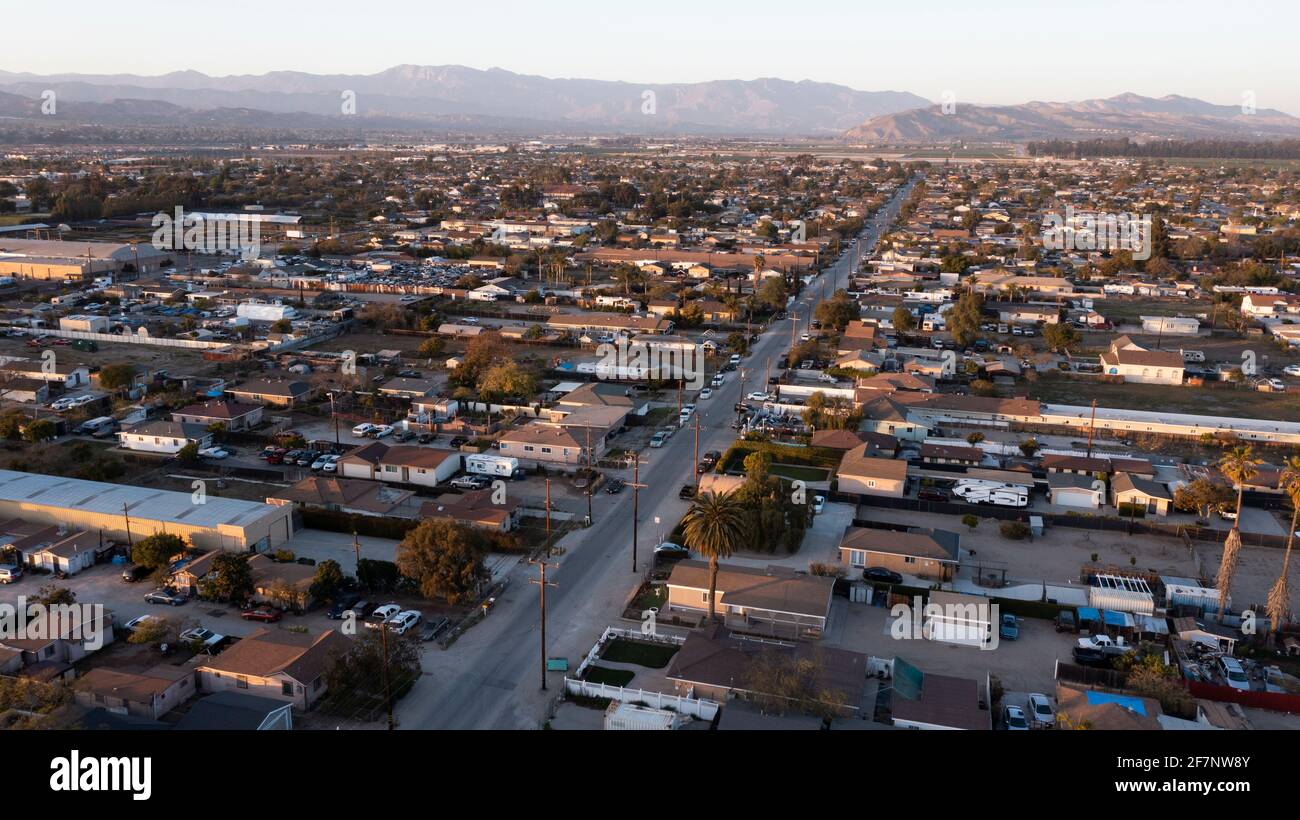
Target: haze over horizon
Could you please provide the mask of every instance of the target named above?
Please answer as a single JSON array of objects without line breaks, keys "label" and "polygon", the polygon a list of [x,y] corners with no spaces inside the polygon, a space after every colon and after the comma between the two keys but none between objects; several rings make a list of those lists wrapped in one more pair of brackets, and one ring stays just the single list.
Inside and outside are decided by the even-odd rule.
[{"label": "haze over horizon", "polygon": [[[189,70],[217,76],[293,71],[321,74],[372,74],[400,64],[491,67],[546,77],[673,83],[770,77],[835,83],[865,91],[906,91],[937,102],[949,91],[959,103],[997,105],[1104,98],[1127,92],[1153,97],[1175,94],[1235,106],[1250,91],[1257,106],[1300,115],[1300,59],[1288,41],[1300,8],[1279,2],[1257,3],[1251,15],[1223,15],[1221,5],[1205,2],[1153,2],[1140,7],[1109,0],[1088,6],[1046,10],[1024,0],[997,14],[950,0],[932,3],[926,10],[893,6],[870,10],[845,0],[830,0],[809,14],[790,14],[788,5],[759,0],[734,17],[699,10],[698,4],[667,0],[656,4],[655,13],[612,13],[592,0],[576,0],[561,10],[505,0],[489,18],[470,8],[409,8],[395,15],[359,14],[355,4],[321,0],[307,16],[295,9],[235,0],[223,5],[223,13],[195,16],[205,35],[191,38],[174,5],[150,0],[132,4],[131,29],[138,46],[101,35],[122,22],[123,8],[69,0],[60,19],[60,39],[78,43],[77,49],[53,49],[39,36],[11,41],[0,70],[38,74],[160,74]],[[20,5],[5,13],[14,30],[38,30],[48,24],[48,11]]]}]

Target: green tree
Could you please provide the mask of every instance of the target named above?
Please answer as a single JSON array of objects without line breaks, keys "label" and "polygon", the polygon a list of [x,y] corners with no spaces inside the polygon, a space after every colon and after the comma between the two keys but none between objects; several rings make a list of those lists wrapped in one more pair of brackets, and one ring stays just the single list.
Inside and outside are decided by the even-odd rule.
[{"label": "green tree", "polygon": [[443,339],[439,337],[432,337],[424,341],[418,350],[418,356],[427,359],[432,359],[439,356],[443,352],[445,345]]},{"label": "green tree", "polygon": [[1067,351],[1078,346],[1081,340],[1080,336],[1076,330],[1068,324],[1063,322],[1057,322],[1046,325],[1044,329],[1044,339],[1053,351]]},{"label": "green tree", "polygon": [[176,458],[183,463],[193,463],[199,461],[199,446],[197,442],[191,441],[181,448],[176,454]]},{"label": "green tree", "polygon": [[41,587],[31,601],[47,607],[62,605],[71,605],[76,603],[76,594],[70,589],[51,584]]},{"label": "green tree", "polygon": [[223,552],[214,557],[210,571],[200,583],[200,592],[204,598],[241,604],[251,598],[255,590],[248,553],[229,553]]},{"label": "green tree", "polygon": [[105,389],[112,391],[121,391],[129,388],[134,381],[136,370],[135,366],[126,362],[104,365],[99,374],[100,385]]},{"label": "green tree", "polygon": [[535,376],[516,362],[508,361],[496,365],[485,371],[477,387],[482,397],[490,401],[511,398],[528,399],[537,391],[537,381]]},{"label": "green tree", "polygon": [[46,419],[39,419],[28,424],[25,428],[23,434],[27,441],[37,443],[49,440],[56,436],[57,430],[54,424],[50,421]]},{"label": "green tree", "polygon": [[421,672],[419,643],[413,641],[399,640],[386,640],[378,630],[366,630],[352,641],[348,650],[331,655],[324,672],[328,692],[320,706],[324,711],[368,720],[387,711],[390,703],[403,697],[419,679]]},{"label": "green tree", "polygon": [[146,537],[135,543],[132,549],[132,559],[135,564],[156,569],[169,565],[172,559],[187,550],[187,544],[180,536],[168,533],[157,533]]},{"label": "green tree", "polygon": [[1024,440],[1019,443],[1019,448],[1026,458],[1032,458],[1041,447],[1035,438],[1030,438]]},{"label": "green tree", "polygon": [[912,331],[918,326],[915,318],[909,309],[904,306],[900,305],[894,309],[892,316],[892,323],[897,331],[903,333],[908,333]]},{"label": "green tree", "polygon": [[706,492],[696,496],[682,522],[685,544],[690,549],[709,559],[709,622],[716,621],[716,583],[719,559],[729,557],[744,544],[751,529],[750,523],[745,516],[744,508],[732,494],[721,494]]},{"label": "green tree", "polygon": [[443,597],[453,604],[465,603],[472,599],[489,575],[484,563],[485,549],[480,539],[466,527],[448,519],[426,519],[405,536],[397,547],[396,564],[401,573],[418,584],[421,592],[427,598]]},{"label": "green tree", "polygon": [[972,292],[966,292],[960,297],[954,307],[946,314],[948,328],[959,346],[965,348],[972,344],[979,336],[979,331],[982,315],[983,300],[979,295]]},{"label": "green tree", "polygon": [[332,599],[343,586],[346,580],[338,561],[327,559],[317,565],[315,575],[309,590],[310,596],[316,600]]}]

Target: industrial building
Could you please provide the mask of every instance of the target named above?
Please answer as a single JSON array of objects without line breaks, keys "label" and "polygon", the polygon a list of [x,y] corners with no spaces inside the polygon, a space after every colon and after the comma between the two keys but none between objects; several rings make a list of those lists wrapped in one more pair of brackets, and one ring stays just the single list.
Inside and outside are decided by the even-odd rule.
[{"label": "industrial building", "polygon": [[107,539],[131,543],[149,535],[165,532],[183,537],[195,547],[231,551],[265,551],[279,546],[293,536],[293,508],[195,493],[179,492],[30,473],[0,470],[0,519],[15,519],[101,533]]},{"label": "industrial building", "polygon": [[157,272],[173,261],[169,255],[146,243],[76,242],[56,240],[0,238],[0,276],[47,280],[84,280],[96,275],[132,273],[136,274]]}]

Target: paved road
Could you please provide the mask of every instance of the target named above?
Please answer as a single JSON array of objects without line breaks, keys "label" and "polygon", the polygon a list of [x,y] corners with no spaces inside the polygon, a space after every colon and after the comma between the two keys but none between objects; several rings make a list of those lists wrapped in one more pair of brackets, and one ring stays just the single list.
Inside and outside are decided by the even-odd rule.
[{"label": "paved road", "polygon": [[[558,695],[564,675],[555,672],[548,676],[549,693],[541,691],[538,587],[527,580],[536,577],[536,568],[521,563],[511,574],[511,586],[485,621],[470,630],[445,652],[432,647],[424,655],[425,676],[398,706],[398,723],[404,728],[439,729],[498,728],[506,729],[539,728],[549,700]],[[594,500],[594,525],[568,534],[558,545],[563,549],[546,578],[558,585],[547,589],[547,655],[568,657],[573,668],[607,625],[615,622],[641,574],[632,572],[632,491],[615,495],[597,494]],[[679,431],[662,448],[646,450],[640,476],[646,487],[639,493],[639,569],[643,570],[654,546],[687,510],[688,502],[677,499],[680,486],[694,480],[695,436],[693,426]],[[700,421],[698,451],[725,450],[736,437],[730,426],[733,405],[758,383],[769,359],[775,360],[790,344],[786,321],[778,322],[764,334],[740,368],[751,372],[744,383],[734,372],[709,400],[698,402]],[[866,258],[906,196],[911,184],[896,194],[882,219],[870,221],[857,245],[820,276],[828,277],[826,296],[845,284],[855,258]],[[815,280],[797,301],[793,311],[801,318],[811,314],[824,288]]]}]

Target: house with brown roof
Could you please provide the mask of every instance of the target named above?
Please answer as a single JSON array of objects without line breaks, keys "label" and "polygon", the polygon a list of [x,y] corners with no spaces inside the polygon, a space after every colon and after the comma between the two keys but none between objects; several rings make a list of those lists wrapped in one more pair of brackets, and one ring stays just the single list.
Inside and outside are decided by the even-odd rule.
[{"label": "house with brown roof", "polygon": [[1121,376],[1126,383],[1182,385],[1185,365],[1182,355],[1175,351],[1150,350],[1134,343],[1128,336],[1122,336],[1112,342],[1110,349],[1100,354],[1100,360],[1105,374],[1111,376]]},{"label": "house with brown roof", "polygon": [[421,505],[419,515],[421,519],[438,518],[447,518],[464,525],[501,532],[510,532],[518,525],[520,514],[520,503],[508,494],[501,503],[495,503],[496,491],[489,488],[473,490],[460,494],[448,493]]},{"label": "house with brown roof", "polygon": [[979,685],[976,680],[932,673],[924,673],[919,691],[912,693],[894,688],[891,709],[891,721],[894,726],[907,729],[988,731],[992,729],[991,711],[981,708]]},{"label": "house with brown roof", "polygon": [[413,491],[394,488],[368,481],[322,476],[310,476],[295,484],[279,491],[265,500],[272,504],[287,504],[371,516],[400,516],[413,511],[412,506]]},{"label": "house with brown roof", "polygon": [[898,459],[878,457],[867,452],[871,445],[864,443],[845,453],[836,472],[837,492],[896,497],[904,497],[907,480],[907,462]]},{"label": "house with brown roof", "polygon": [[950,581],[955,575],[960,563],[960,537],[957,533],[941,530],[914,529],[904,532],[853,526],[846,528],[839,545],[841,563],[850,570],[859,570],[869,567],[882,567],[899,573],[941,582]]},{"label": "house with brown roof", "polygon": [[[588,430],[581,427],[556,426],[536,422],[507,430],[499,439],[499,452],[502,456],[515,457],[524,468],[543,466],[564,469],[576,469],[588,462],[586,443]],[[591,435],[592,451],[596,459],[604,452],[604,431],[592,430]]]},{"label": "house with brown roof", "polygon": [[1117,694],[1089,689],[1057,682],[1056,691],[1057,714],[1056,725],[1062,728],[1066,726],[1099,730],[1155,730],[1163,728],[1158,718],[1162,713],[1159,702],[1151,698],[1130,694]]},{"label": "house with brown roof", "polygon": [[853,449],[864,443],[861,432],[839,429],[822,429],[813,431],[810,442],[810,446],[845,451]]},{"label": "house with brown roof", "polygon": [[1166,485],[1157,481],[1121,471],[1113,477],[1110,484],[1112,502],[1118,509],[1123,505],[1136,505],[1150,515],[1167,516],[1173,501],[1173,494]]},{"label": "house with brown roof", "polygon": [[243,431],[256,427],[263,422],[263,409],[261,405],[228,400],[212,400],[207,402],[192,404],[172,413],[172,421],[184,424],[200,425],[205,428],[215,424],[221,424],[226,430],[234,432]]},{"label": "house with brown roof", "polygon": [[276,562],[264,554],[255,554],[248,561],[254,593],[251,597],[254,602],[268,603],[285,608],[302,611],[311,606],[313,600],[310,590],[316,574],[316,567],[309,565]]},{"label": "house with brown roof", "polygon": [[[861,653],[802,642],[783,644],[742,639],[732,634],[727,628],[715,624],[703,630],[691,632],[680,649],[671,660],[665,674],[678,693],[724,701],[734,697],[747,700],[773,697],[777,693],[765,692],[754,673],[755,665],[771,660],[787,663],[807,663],[814,671],[813,687],[826,698],[840,704],[847,713],[859,713],[866,689],[868,657]],[[790,703],[790,708],[797,712],[800,705]]]},{"label": "house with brown roof", "polygon": [[310,709],[326,691],[325,672],[334,656],[349,651],[352,645],[350,640],[334,630],[329,629],[317,635],[262,628],[245,637],[220,654],[205,660],[197,669],[201,690],[208,693],[238,691],[291,704],[300,711]]},{"label": "house with brown roof", "polygon": [[[830,613],[831,596],[835,581],[831,578],[798,573],[782,567],[770,566],[765,569],[736,565],[718,567],[715,611],[730,630],[787,638],[816,639],[821,637]],[[709,610],[709,569],[706,561],[684,560],[676,564],[667,582],[669,612],[706,617]]]},{"label": "house with brown roof", "polygon": [[348,452],[338,462],[337,472],[342,478],[361,479],[433,487],[450,479],[462,468],[461,452],[416,445],[388,445],[382,442],[372,442],[358,447]]},{"label": "house with brown roof", "polygon": [[62,572],[68,575],[73,575],[94,565],[98,550],[104,546],[100,532],[82,531],[69,532],[58,527],[49,526],[34,534],[19,538],[8,543],[17,549],[28,567]]},{"label": "house with brown roof", "polygon": [[229,387],[224,391],[243,403],[259,403],[280,408],[291,408],[307,402],[314,396],[316,390],[311,383],[283,378],[257,378],[248,380],[236,387]]},{"label": "house with brown roof", "polygon": [[967,466],[978,466],[983,462],[984,452],[981,448],[972,446],[946,445],[923,443],[919,451],[922,462],[929,464],[947,464]]},{"label": "house with brown roof", "polygon": [[194,695],[197,691],[195,673],[190,667],[161,664],[139,672],[101,667],[92,669],[74,682],[73,687],[76,703],[87,708],[99,708],[157,720]]}]

